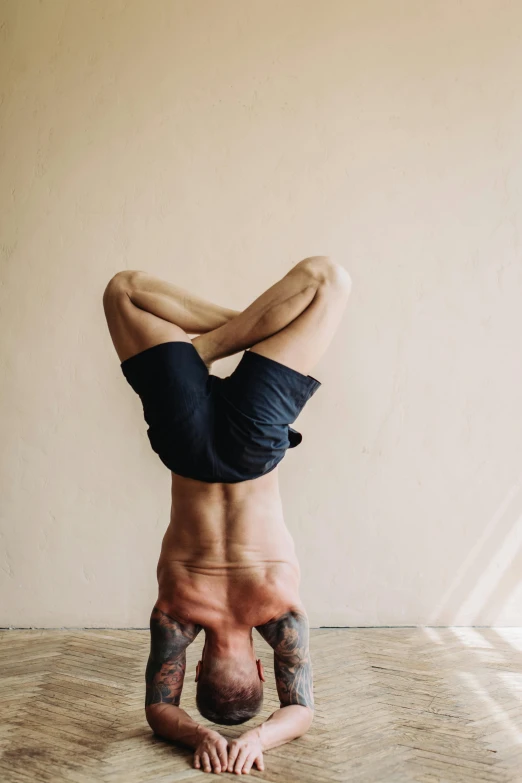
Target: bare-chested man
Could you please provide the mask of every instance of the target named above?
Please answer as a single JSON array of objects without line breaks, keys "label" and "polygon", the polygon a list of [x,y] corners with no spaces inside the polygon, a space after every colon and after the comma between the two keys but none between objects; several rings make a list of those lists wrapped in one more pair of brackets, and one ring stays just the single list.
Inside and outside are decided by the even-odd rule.
[{"label": "bare-chested man", "polygon": [[[308,374],[328,346],[340,322],[350,291],[350,279],[345,269],[325,256],[306,257],[241,313],[209,303],[179,287],[137,271],[119,272],[109,283],[103,297],[108,326],[126,378],[142,400],[151,445],[172,473],[172,510],[158,565],[159,594],[150,619],[151,649],[146,671],[146,717],[152,729],[160,736],[194,748],[194,766],[205,771],[248,773],[253,765],[263,770],[263,752],[303,735],[313,719],[313,696],[307,615],[299,597],[300,572],[292,539],[284,522],[278,485],[278,466],[287,449],[301,442],[301,435],[289,426],[321,383]],[[266,721],[230,743],[218,732],[197,723],[179,706],[185,671],[185,650],[202,629],[206,632],[202,658],[197,667],[197,706],[200,714],[216,724],[240,724],[256,715],[262,704],[264,674],[261,662],[256,659],[251,629],[256,628],[273,649],[277,690],[281,707]],[[223,379],[210,373],[212,361],[245,350],[234,373]]]}]

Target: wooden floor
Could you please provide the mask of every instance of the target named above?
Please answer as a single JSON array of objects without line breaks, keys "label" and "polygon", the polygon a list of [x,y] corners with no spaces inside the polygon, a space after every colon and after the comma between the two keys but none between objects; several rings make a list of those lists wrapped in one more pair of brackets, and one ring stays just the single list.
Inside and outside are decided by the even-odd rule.
[{"label": "wooden floor", "polygon": [[[313,729],[300,740],[265,754],[265,773],[250,773],[267,781],[378,783],[439,783],[520,783],[522,779],[522,629],[426,629],[353,629],[313,631],[312,640],[317,708]],[[0,779],[2,783],[69,782],[143,783],[209,779],[207,774],[192,770],[190,752],[154,738],[143,718],[143,670],[148,651],[148,634],[144,631],[0,631]],[[277,706],[269,649],[259,637],[255,645],[268,671],[263,718]],[[203,638],[190,647],[183,706],[195,715],[193,677]],[[242,727],[224,727],[222,733],[231,738],[239,733]],[[226,772],[221,778],[236,779]]]}]

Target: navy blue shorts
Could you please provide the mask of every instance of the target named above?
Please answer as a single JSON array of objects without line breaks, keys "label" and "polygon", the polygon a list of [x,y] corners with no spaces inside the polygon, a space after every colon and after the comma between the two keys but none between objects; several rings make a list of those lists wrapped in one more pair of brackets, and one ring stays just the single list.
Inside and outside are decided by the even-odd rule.
[{"label": "navy blue shorts", "polygon": [[151,445],[164,464],[174,473],[201,481],[231,483],[257,478],[271,471],[283,458],[287,449],[298,445],[302,439],[301,434],[290,427],[305,405],[321,384],[316,379],[298,372],[276,361],[247,350],[230,376],[222,378],[211,374],[191,342],[176,341],[159,344],[122,362],[121,367],[128,382],[141,399]]}]

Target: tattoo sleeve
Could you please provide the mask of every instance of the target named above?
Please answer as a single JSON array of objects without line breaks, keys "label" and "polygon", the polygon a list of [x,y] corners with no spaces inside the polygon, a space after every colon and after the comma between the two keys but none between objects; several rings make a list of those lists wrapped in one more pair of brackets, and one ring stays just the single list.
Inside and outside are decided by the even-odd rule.
[{"label": "tattoo sleeve", "polygon": [[145,706],[157,703],[167,703],[179,706],[185,673],[186,659],[186,648],[195,638],[202,627],[194,624],[181,624],[167,614],[155,607],[152,612],[150,620],[150,631],[151,635],[150,652],[145,674],[146,686]]},{"label": "tattoo sleeve", "polygon": [[304,613],[297,611],[290,611],[279,618],[256,628],[274,650],[274,665],[277,689],[280,701],[281,707],[296,704],[313,708],[314,704],[313,691],[312,668],[309,649],[309,629],[307,617]]}]

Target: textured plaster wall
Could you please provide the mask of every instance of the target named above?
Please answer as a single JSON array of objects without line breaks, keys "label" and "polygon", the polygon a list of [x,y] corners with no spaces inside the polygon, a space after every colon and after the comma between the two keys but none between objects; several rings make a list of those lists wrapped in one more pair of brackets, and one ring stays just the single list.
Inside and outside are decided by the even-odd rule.
[{"label": "textured plaster wall", "polygon": [[[1,323],[0,626],[144,626],[155,595],[155,563],[169,511],[169,475],[149,449],[140,405],[123,378],[103,320],[101,296],[106,281],[120,268],[140,268],[176,281],[232,307],[242,307],[307,254],[332,254],[350,269],[355,283],[351,307],[330,351],[314,372],[324,385],[298,421],[304,444],[286,457],[281,469],[282,493],[302,564],[304,597],[315,625],[460,624],[522,624],[522,362],[522,276],[520,233],[522,186],[522,5],[516,0],[313,0],[156,0],[8,1],[1,4]],[[223,375],[235,365],[229,359],[215,368]]]}]

